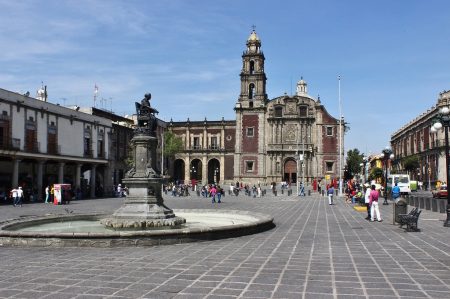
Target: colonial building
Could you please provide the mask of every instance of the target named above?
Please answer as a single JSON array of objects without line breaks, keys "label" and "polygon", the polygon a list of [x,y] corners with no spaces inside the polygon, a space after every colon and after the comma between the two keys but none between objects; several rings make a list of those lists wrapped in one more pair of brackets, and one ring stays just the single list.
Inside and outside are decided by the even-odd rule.
[{"label": "colonial building", "polygon": [[12,187],[22,186],[26,193],[37,195],[41,200],[45,186],[55,183],[71,183],[74,188],[82,188],[87,196],[95,197],[96,192],[100,192],[112,185],[109,166],[110,151],[109,145],[112,127],[110,120],[47,102],[47,95],[44,89],[39,90],[36,98],[0,89],[0,191],[7,194]]},{"label": "colonial building", "polygon": [[410,173],[412,179],[423,181],[424,185],[433,187],[438,180],[442,182],[446,182],[445,139],[444,129],[432,132],[431,127],[436,119],[440,108],[450,106],[450,91],[445,91],[439,94],[436,105],[432,107],[391,135],[391,145],[395,157],[393,163],[394,172],[403,172],[404,168],[402,162],[407,157],[417,155],[419,162],[419,168]]},{"label": "colonial building", "polygon": [[205,183],[210,182],[228,183],[238,181],[254,184],[286,181],[291,182],[302,181],[309,182],[326,177],[335,178],[339,175],[339,145],[340,131],[339,120],[330,115],[320,101],[308,95],[307,84],[302,78],[298,83],[296,95],[284,95],[269,100],[266,91],[266,74],[264,68],[265,57],[261,49],[261,41],[254,30],[248,38],[242,58],[243,65],[240,75],[240,91],[238,99],[234,106],[236,120],[171,122],[167,127],[184,140],[185,151],[177,155],[171,171],[175,179],[184,180],[195,178]]}]

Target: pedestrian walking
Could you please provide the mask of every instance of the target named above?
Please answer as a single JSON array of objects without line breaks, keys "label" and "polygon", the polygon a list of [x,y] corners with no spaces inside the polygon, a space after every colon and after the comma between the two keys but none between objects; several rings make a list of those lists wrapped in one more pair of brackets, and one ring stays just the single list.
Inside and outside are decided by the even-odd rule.
[{"label": "pedestrian walking", "polygon": [[214,185],[210,188],[209,192],[212,198],[212,203],[215,203],[215,199],[217,191],[216,187]]},{"label": "pedestrian walking", "polygon": [[22,187],[19,186],[17,190],[17,200],[15,206],[19,206],[19,204],[21,208],[22,206],[23,196],[23,192]]},{"label": "pedestrian walking", "polygon": [[223,193],[223,189],[219,186],[217,186],[216,192],[218,200],[218,203],[221,203],[221,197]]},{"label": "pedestrian walking", "polygon": [[394,200],[398,198],[399,196],[400,198],[400,186],[399,188],[398,183],[395,183],[395,185],[392,189],[392,197]]},{"label": "pedestrian walking", "polygon": [[13,199],[13,204],[15,208],[16,206],[16,205],[18,193],[17,191],[19,191],[15,188],[13,188],[10,192],[11,196]]},{"label": "pedestrian walking", "polygon": [[334,192],[335,192],[333,185],[330,185],[327,191],[328,197],[328,199],[329,205],[333,205],[334,204],[333,201]]},{"label": "pedestrian walking", "polygon": [[365,195],[365,203],[367,210],[367,217],[364,219],[369,220],[371,219],[371,214],[370,197],[371,189],[369,184],[365,184],[364,187],[366,188]]},{"label": "pedestrian walking", "polygon": [[45,203],[48,203],[49,202],[50,194],[50,189],[48,185],[47,185],[45,189]]},{"label": "pedestrian walking", "polygon": [[381,214],[380,214],[378,201],[379,197],[379,193],[375,185],[372,185],[372,189],[370,193],[370,197],[371,213],[371,220],[369,221],[373,222],[374,220],[375,212],[378,222],[382,222]]},{"label": "pedestrian walking", "polygon": [[51,185],[50,192],[50,203],[54,203],[54,185]]}]

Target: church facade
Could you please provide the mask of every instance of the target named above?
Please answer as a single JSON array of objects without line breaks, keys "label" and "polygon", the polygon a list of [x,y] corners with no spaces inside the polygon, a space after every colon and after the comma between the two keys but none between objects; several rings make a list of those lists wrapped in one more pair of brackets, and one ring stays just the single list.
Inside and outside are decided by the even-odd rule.
[{"label": "church facade", "polygon": [[170,169],[173,179],[181,181],[194,180],[204,183],[213,183],[226,184],[237,181],[252,184],[266,184],[283,181],[294,183],[299,181],[309,183],[315,180],[338,178],[339,172],[339,146],[343,148],[343,125],[341,128],[339,120],[330,115],[320,101],[308,95],[307,84],[302,78],[297,84],[296,95],[285,95],[269,99],[266,92],[266,75],[264,68],[265,57],[261,49],[261,42],[256,32],[252,31],[246,43],[246,49],[242,56],[242,69],[240,75],[240,93],[234,108],[236,115],[236,120],[201,121],[169,122],[167,128],[183,139],[184,151],[176,155],[175,160]]}]

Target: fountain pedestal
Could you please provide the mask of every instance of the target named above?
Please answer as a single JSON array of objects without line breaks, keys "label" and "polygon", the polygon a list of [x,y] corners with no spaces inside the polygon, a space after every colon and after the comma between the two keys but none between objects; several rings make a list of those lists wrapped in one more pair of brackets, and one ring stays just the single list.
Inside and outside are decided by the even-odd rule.
[{"label": "fountain pedestal", "polygon": [[109,228],[116,229],[135,229],[142,230],[161,227],[175,227],[185,223],[185,219],[180,217],[175,216],[172,210],[164,205],[161,192],[162,190],[162,178],[155,170],[157,137],[155,135],[156,124],[155,109],[151,108],[148,100],[150,96],[148,94],[140,104],[136,103],[138,118],[138,125],[131,140],[131,144],[133,149],[133,168],[127,172],[125,177],[122,181],[128,188],[129,192],[123,205],[110,216],[101,220],[102,224]]}]

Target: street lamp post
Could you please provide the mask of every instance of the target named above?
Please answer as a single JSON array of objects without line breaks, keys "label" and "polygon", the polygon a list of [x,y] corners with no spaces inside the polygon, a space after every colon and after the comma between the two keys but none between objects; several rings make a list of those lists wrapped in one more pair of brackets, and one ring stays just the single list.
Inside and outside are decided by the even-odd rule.
[{"label": "street lamp post", "polygon": [[367,181],[367,170],[366,168],[368,160],[368,157],[364,156],[363,158],[364,174],[364,183],[368,182]]},{"label": "street lamp post", "polygon": [[385,175],[384,194],[384,200],[383,205],[387,205],[389,204],[387,200],[388,194],[387,186],[388,174],[388,163],[390,158],[392,160],[394,157],[394,155],[391,149],[392,148],[387,147],[386,148],[382,150],[383,156],[384,154],[385,168]]},{"label": "street lamp post", "polygon": [[[439,110],[439,114],[436,117],[436,121],[433,125],[431,129],[434,132],[440,129],[444,126],[445,138],[445,148],[446,170],[446,175],[447,187],[450,181],[449,160],[449,148],[448,133],[448,129],[450,125],[450,111],[449,107],[443,107]],[[444,227],[450,227],[450,192],[447,192],[447,206],[446,208],[447,218],[444,223]]]},{"label": "street lamp post", "polygon": [[215,177],[214,177],[216,182],[214,183],[219,184],[218,173],[219,175],[219,169],[217,166],[214,171],[215,175]]}]

